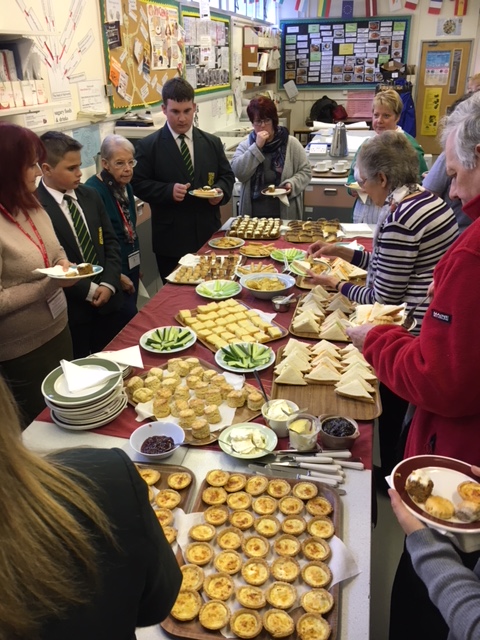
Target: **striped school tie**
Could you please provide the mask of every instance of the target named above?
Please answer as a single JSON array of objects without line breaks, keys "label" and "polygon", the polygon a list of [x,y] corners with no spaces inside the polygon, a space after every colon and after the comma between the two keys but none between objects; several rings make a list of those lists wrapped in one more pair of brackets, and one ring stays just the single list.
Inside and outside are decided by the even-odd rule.
[{"label": "striped school tie", "polygon": [[181,154],[185,164],[191,182],[193,185],[194,177],[194,172],[192,160],[190,152],[187,144],[185,140],[185,135],[181,133],[178,137],[181,141],[180,146]]},{"label": "striped school tie", "polygon": [[98,264],[97,254],[87,227],[79,210],[75,203],[75,200],[70,196],[64,194],[64,199],[66,202],[71,215],[75,231],[83,256],[84,262],[92,264]]}]

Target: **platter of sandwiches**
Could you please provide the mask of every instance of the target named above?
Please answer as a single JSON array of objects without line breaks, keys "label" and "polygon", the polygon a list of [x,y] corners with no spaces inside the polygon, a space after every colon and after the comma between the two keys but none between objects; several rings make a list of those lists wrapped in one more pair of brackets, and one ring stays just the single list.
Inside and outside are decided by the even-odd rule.
[{"label": "platter of sandwiches", "polygon": [[308,406],[311,413],[318,414],[348,415],[358,420],[372,420],[381,414],[381,402],[378,391],[378,380],[374,372],[362,355],[353,345],[340,347],[324,339],[313,345],[292,338],[277,354],[272,390],[272,399],[280,398],[292,401],[301,406]]},{"label": "platter of sandwiches", "polygon": [[[354,284],[364,285],[366,281],[367,271],[349,263],[341,258],[336,258],[329,262],[330,269],[328,275],[336,277]],[[310,289],[315,286],[311,278],[307,276],[299,275],[296,283],[299,288]],[[328,259],[324,258],[326,262]]]}]

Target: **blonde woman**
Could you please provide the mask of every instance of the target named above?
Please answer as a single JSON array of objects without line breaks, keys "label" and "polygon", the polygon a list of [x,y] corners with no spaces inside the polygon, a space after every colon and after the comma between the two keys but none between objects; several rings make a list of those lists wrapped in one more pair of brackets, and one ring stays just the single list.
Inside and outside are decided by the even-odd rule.
[{"label": "blonde woman", "polygon": [[[380,91],[374,98],[372,106],[372,127],[376,134],[380,135],[386,131],[399,131],[404,134],[417,154],[419,163],[419,174],[416,182],[421,183],[421,177],[428,169],[427,165],[424,158],[424,152],[422,148],[412,136],[402,130],[398,125],[399,120],[402,113],[403,103],[397,91],[393,89],[389,89],[384,91]],[[375,204],[368,195],[364,204],[360,198],[356,199],[353,210],[353,223],[361,223],[376,224],[383,207]],[[355,181],[355,168],[358,151],[352,163],[349,175],[347,179],[347,185]]]},{"label": "blonde woman", "polygon": [[3,418],[0,433],[0,545],[0,638],[20,640],[106,640],[133,640],[136,626],[147,626],[160,622],[170,611],[180,587],[181,575],[177,562],[149,503],[146,485],[125,453],[118,449],[73,449],[42,458],[26,449],[22,442],[16,406],[4,380],[0,376],[0,414]]}]

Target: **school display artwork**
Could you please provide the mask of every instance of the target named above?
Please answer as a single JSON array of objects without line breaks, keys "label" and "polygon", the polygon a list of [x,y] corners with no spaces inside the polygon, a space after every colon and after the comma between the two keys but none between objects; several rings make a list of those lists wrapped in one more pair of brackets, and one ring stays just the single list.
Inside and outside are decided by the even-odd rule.
[{"label": "school display artwork", "polygon": [[201,20],[198,12],[189,10],[182,12],[182,24],[185,31],[185,52],[186,78],[195,89],[197,94],[206,93],[212,91],[229,89],[231,85],[230,76],[229,33],[229,21],[223,16],[216,16],[211,12],[209,20]]},{"label": "school display artwork", "polygon": [[142,107],[160,102],[162,88],[166,81],[184,71],[184,33],[179,21],[179,9],[176,3],[136,0],[130,0],[126,3],[121,3],[114,0],[101,0],[102,5],[104,46],[107,74],[114,88],[111,103],[112,111],[118,111],[133,107]]},{"label": "school display artwork", "polygon": [[293,80],[299,89],[330,88],[338,89],[340,84],[349,88],[373,86],[384,80],[381,66],[391,60],[406,62],[410,21],[409,16],[395,19],[374,19],[346,20],[336,19],[281,21],[280,25],[282,41],[281,84]]}]

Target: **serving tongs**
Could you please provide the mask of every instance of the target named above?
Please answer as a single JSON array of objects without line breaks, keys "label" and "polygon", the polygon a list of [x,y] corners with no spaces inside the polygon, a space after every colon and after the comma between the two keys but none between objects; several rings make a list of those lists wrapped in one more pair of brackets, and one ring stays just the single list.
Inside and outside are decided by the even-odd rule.
[{"label": "serving tongs", "polygon": [[413,327],[415,323],[415,319],[414,317],[415,313],[419,307],[426,303],[430,299],[430,295],[428,295],[417,304],[409,310],[403,321],[401,326],[408,331]]}]

